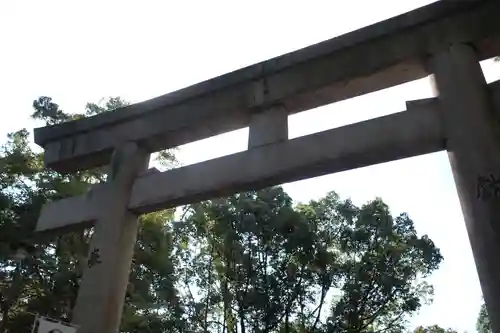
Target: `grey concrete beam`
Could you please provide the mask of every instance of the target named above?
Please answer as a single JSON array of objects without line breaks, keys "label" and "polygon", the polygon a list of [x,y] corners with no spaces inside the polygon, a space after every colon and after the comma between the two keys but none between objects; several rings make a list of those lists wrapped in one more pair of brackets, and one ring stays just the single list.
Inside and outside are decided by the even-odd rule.
[{"label": "grey concrete beam", "polygon": [[[97,218],[98,214],[98,203],[100,200],[92,194],[89,193],[85,195],[70,197],[47,203],[43,206],[38,219],[36,227],[36,231],[41,232],[47,231],[63,233],[74,229],[92,225]],[[95,190],[102,193],[102,186],[98,185]]]},{"label": "grey concrete beam", "polygon": [[288,115],[286,109],[282,106],[276,106],[262,112],[256,113],[252,115],[249,127],[248,144],[249,149],[265,145],[288,140]]},{"label": "grey concrete beam", "polygon": [[[94,184],[86,194],[78,196],[70,197],[51,202],[43,206],[36,225],[36,232],[42,232],[49,231],[52,233],[56,232],[62,234],[72,230],[87,226],[91,226],[98,217],[99,211],[102,207],[102,202],[106,202],[107,194],[102,184]],[[155,174],[161,173],[158,169],[153,167],[146,170],[140,173],[137,179]]]},{"label": "grey concrete beam", "polygon": [[71,171],[102,165],[108,162],[114,146],[126,140],[136,141],[151,152],[173,147],[236,129],[248,126],[253,112],[267,108],[278,103],[284,105],[290,114],[382,89],[426,76],[430,73],[425,63],[425,58],[454,42],[471,42],[477,47],[482,58],[491,57],[499,51],[500,44],[496,38],[500,31],[500,2],[493,0],[472,1],[442,1],[338,37],[201,83],[157,98],[106,114],[50,127],[35,129],[35,141],[46,149],[45,159],[46,165],[60,171]]},{"label": "grey concrete beam", "polygon": [[[242,152],[160,173],[152,173],[136,178],[128,208],[135,213],[146,213],[252,189],[256,189],[361,167],[443,150],[446,146],[436,99],[408,102],[408,111],[398,113],[278,143],[265,145]],[[37,231],[46,231],[62,227],[76,226],[95,217],[95,207],[99,205],[100,200],[98,195],[86,195],[48,203],[43,209],[37,227]]]},{"label": "grey concrete beam", "polygon": [[422,103],[408,104],[410,110],[286,141],[281,143],[273,144],[169,171],[149,177],[145,177],[135,183],[129,207],[134,212],[145,213],[168,207],[172,207],[248,190],[260,188],[357,168],[438,151],[445,148],[445,140],[437,104],[434,100],[426,100]]}]

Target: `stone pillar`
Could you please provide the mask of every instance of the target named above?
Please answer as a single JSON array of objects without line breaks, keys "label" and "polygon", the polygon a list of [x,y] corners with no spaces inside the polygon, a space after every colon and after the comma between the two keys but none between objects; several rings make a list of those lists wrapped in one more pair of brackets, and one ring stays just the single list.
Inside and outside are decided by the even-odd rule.
[{"label": "stone pillar", "polygon": [[288,115],[284,106],[277,106],[266,110],[253,114],[250,122],[248,147],[249,149],[269,144],[287,140],[288,138]]},{"label": "stone pillar", "polygon": [[492,105],[486,83],[474,49],[470,45],[456,44],[450,46],[431,60],[431,68],[433,72],[443,115],[447,140],[447,149],[472,249],[486,305],[494,333],[500,333],[500,139],[500,124]]},{"label": "stone pillar", "polygon": [[92,195],[98,195],[98,217],[90,245],[87,264],[85,268],[73,314],[73,324],[80,326],[79,333],[117,333],[119,329],[134,247],[136,240],[138,224],[138,217],[129,212],[127,208],[133,184],[135,179],[139,173],[147,168],[149,161],[149,154],[141,149],[134,143],[126,143],[114,150],[107,181],[103,186],[101,191]]}]

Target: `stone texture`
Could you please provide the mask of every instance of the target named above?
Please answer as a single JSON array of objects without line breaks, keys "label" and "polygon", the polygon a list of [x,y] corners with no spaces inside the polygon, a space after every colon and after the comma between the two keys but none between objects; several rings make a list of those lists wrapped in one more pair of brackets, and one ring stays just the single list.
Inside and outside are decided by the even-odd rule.
[{"label": "stone texture", "polygon": [[[211,195],[222,195],[241,190],[260,183],[255,177],[243,182],[245,176],[221,179],[223,175],[218,175],[218,169],[227,170],[233,167],[237,169],[228,173],[232,175],[240,169],[239,164],[245,165],[261,159],[260,154],[280,154],[280,149],[291,150],[296,146],[318,145],[322,142],[312,137],[306,136],[261,149],[262,153],[255,153],[244,152],[161,173],[152,171],[140,175],[135,184],[129,208],[137,212],[151,212],[157,207],[169,208],[179,204],[186,204],[193,200],[209,199]],[[59,230],[78,228],[83,224],[93,223],[97,215],[96,205],[101,201],[101,191],[97,185],[91,192],[81,196],[64,199],[49,203],[43,207],[36,228],[36,232],[52,232]],[[327,161],[330,144],[334,147],[344,156],[356,156],[360,163],[366,166],[372,164],[361,152],[368,152],[370,143],[380,150],[388,141],[375,140],[372,144],[372,137],[365,135],[361,135],[366,144],[357,153],[346,150],[346,140],[362,130],[356,130],[358,124],[354,124],[347,127],[327,131],[319,135],[330,138],[327,146],[319,148],[318,155],[311,160],[304,159],[306,155],[302,155],[304,165],[297,167],[293,165],[285,166],[285,170],[296,168],[308,168],[314,170],[309,173],[311,177],[329,172],[319,169],[314,169],[313,164],[319,159],[323,162]],[[418,110],[435,110],[425,112],[420,116],[430,123],[436,118],[439,123],[430,126],[428,141],[438,140],[434,143],[442,148],[432,147],[426,152],[430,152],[435,148],[438,150],[446,147],[439,143],[441,139],[440,129],[434,126],[442,126],[439,115],[429,114],[440,107],[436,98],[407,102],[407,109],[411,112]],[[422,136],[429,132],[419,133],[418,122],[412,123],[414,116],[402,114],[397,116],[402,128],[407,128],[418,145],[401,157],[395,152],[395,159],[418,155],[419,149],[418,143],[422,141]],[[500,81],[489,85],[489,87],[496,111],[500,119]],[[373,126],[383,133],[390,133],[395,125],[391,123],[392,115],[386,120],[370,120],[364,123],[376,122]],[[264,164],[255,172],[265,179],[265,183],[269,185],[279,184],[279,179],[270,178],[269,174],[280,173],[279,169],[265,173]],[[357,167],[352,157],[346,159],[342,168],[331,166],[330,172],[336,172]],[[196,189],[198,178],[189,178],[201,171],[211,179],[215,179],[213,184],[206,185],[207,181],[200,180],[200,187]],[[148,187],[156,189],[160,187],[154,183],[159,181],[163,184],[156,194],[153,190],[141,190]],[[392,137],[395,142],[399,140],[399,131],[392,131]],[[298,179],[292,176],[288,176],[282,180],[290,182]],[[391,160],[382,158],[374,163],[385,162]],[[225,187],[221,191],[217,191],[216,185]],[[211,171],[203,171],[207,164]],[[373,138],[379,138],[379,134],[374,134]],[[335,139],[344,134],[342,139]],[[366,123],[361,126],[372,126]],[[155,174],[153,178],[149,178],[151,174]],[[354,126],[354,130],[347,130]],[[324,151],[326,155],[319,155]],[[308,178],[305,174],[302,178]],[[384,135],[384,140],[388,140]]]},{"label": "stone texture", "polygon": [[115,149],[107,182],[99,187],[99,191],[103,196],[95,202],[96,221],[94,233],[90,245],[87,266],[84,271],[71,321],[76,325],[80,326],[78,333],[118,333],[133,252],[137,234],[138,222],[137,216],[130,212],[127,208],[133,184],[138,174],[146,169],[149,161],[149,154],[140,148],[134,143],[127,143]]},{"label": "stone texture", "polygon": [[114,146],[126,140],[140,142],[143,147],[151,152],[176,146],[247,126],[254,111],[266,109],[278,103],[284,105],[290,114],[382,89],[426,76],[429,72],[425,65],[425,57],[442,49],[452,42],[475,42],[483,59],[499,52],[500,42],[490,40],[500,32],[500,2],[493,0],[476,1],[441,1],[405,14],[297,51],[203,82],[194,86],[110,113],[55,126],[35,130],[35,141],[45,148],[47,166],[63,171],[74,171],[108,163]]},{"label": "stone texture", "polygon": [[283,106],[277,106],[264,111],[253,114],[251,118],[249,129],[249,136],[248,147],[249,149],[269,144],[276,143],[288,140],[288,114],[286,110]]},{"label": "stone texture", "polygon": [[454,44],[433,58],[430,65],[435,73],[435,80],[443,115],[447,143],[446,147],[451,165],[481,285],[494,333],[500,333],[500,179],[500,119],[493,106],[494,99],[488,90],[479,62],[479,58],[472,46],[461,44]]},{"label": "stone texture", "polygon": [[[152,172],[137,178],[134,184],[128,208],[136,213],[145,213],[246,190],[259,188],[356,168],[437,151],[445,149],[445,139],[436,99],[408,102],[408,111],[398,113],[294,139],[252,148],[246,151],[160,173]],[[66,228],[75,227],[94,218],[99,210],[98,205],[103,201],[98,193],[103,193],[103,189],[96,187],[93,194],[53,202],[46,205],[43,209],[37,225],[37,231],[53,231],[64,226]]]},{"label": "stone texture", "polygon": [[[61,233],[84,227],[93,225],[98,217],[99,208],[102,201],[106,199],[107,194],[102,184],[96,184],[84,195],[61,199],[55,202],[49,203],[43,206],[35,230],[39,233],[52,233],[56,232]],[[161,172],[153,167],[139,174],[139,178],[159,173]]]},{"label": "stone texture", "polygon": [[410,103],[410,110],[281,142],[250,149],[246,151],[161,173],[153,176],[141,178],[134,186],[129,208],[135,212],[145,213],[167,207],[172,207],[252,189],[256,189],[317,176],[434,152],[444,149],[445,139],[436,103],[427,103],[424,107],[417,103],[412,110]]},{"label": "stone texture", "polygon": [[[206,199],[419,155],[447,149],[456,183],[485,299],[495,333],[500,333],[500,267],[497,257],[500,252],[500,95],[498,82],[487,88],[477,61],[500,53],[500,2],[496,0],[471,1],[442,1],[371,26],[198,84],[191,87],[116,111],[77,121],[35,130],[35,141],[45,148],[45,165],[60,171],[74,171],[110,163],[110,180],[82,196],[53,202],[45,206],[37,225],[37,231],[55,231],[95,223],[95,232],[89,252],[89,267],[85,270],[72,321],[81,326],[80,333],[117,333],[137,230],[137,215]],[[435,72],[439,97],[407,103],[407,111],[287,141],[287,115],[424,77]],[[144,172],[150,153],[237,129],[250,125],[249,147],[247,151],[164,172]]]}]

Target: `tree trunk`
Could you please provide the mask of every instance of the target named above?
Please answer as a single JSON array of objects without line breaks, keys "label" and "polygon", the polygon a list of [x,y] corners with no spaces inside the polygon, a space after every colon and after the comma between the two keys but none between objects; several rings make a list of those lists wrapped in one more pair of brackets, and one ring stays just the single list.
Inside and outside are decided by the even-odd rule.
[{"label": "tree trunk", "polygon": [[326,295],[327,291],[323,285],[322,289],[320,301],[318,312],[314,323],[312,327],[311,331],[314,331],[315,330],[317,325],[319,322],[322,309]]},{"label": "tree trunk", "polygon": [[2,312],[2,320],[0,323],[0,333],[5,333],[7,329],[9,318],[9,313],[8,309],[3,309]]},{"label": "tree trunk", "polygon": [[229,317],[230,315],[229,311],[231,311],[228,300],[228,287],[227,276],[224,276],[223,289],[223,328],[222,333],[226,333],[226,325],[228,333],[232,333],[232,329],[228,326],[232,325],[232,321]]},{"label": "tree trunk", "polygon": [[240,322],[240,333],[245,333],[245,328],[244,317],[244,313],[241,309],[239,312]]},{"label": "tree trunk", "polygon": [[212,244],[210,252],[210,257],[207,277],[208,281],[208,289],[206,302],[205,306],[204,323],[204,329],[205,333],[208,333],[208,317],[210,301],[212,288],[212,275],[213,257],[214,247]]},{"label": "tree trunk", "polygon": [[290,313],[289,309],[286,309],[285,322],[285,333],[289,333],[289,311]]},{"label": "tree trunk", "polygon": [[22,288],[22,275],[21,271],[22,265],[22,261],[17,261],[14,273],[14,277],[8,293],[7,292],[7,297],[6,301],[2,305],[2,321],[0,324],[0,333],[5,333],[7,329],[8,325],[9,317],[9,311],[12,306],[19,296],[20,292]]}]

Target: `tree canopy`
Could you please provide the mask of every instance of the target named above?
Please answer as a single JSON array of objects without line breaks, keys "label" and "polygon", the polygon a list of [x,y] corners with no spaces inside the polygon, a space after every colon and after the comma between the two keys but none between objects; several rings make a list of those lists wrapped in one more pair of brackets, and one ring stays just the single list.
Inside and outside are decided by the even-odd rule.
[{"label": "tree canopy", "polygon": [[476,324],[476,329],[478,333],[492,333],[492,329],[490,321],[488,315],[486,307],[487,306],[483,303],[481,306],[478,316]]},{"label": "tree canopy", "polygon": [[[443,256],[429,237],[417,233],[413,222],[407,214],[392,215],[388,206],[378,198],[359,207],[331,192],[318,200],[296,205],[280,186],[192,204],[183,208],[181,221],[173,222],[174,210],[167,210],[141,216],[141,220],[124,308],[121,332],[297,333],[302,332],[402,332],[408,320],[424,303],[432,301],[433,289],[424,279],[438,268]],[[43,154],[30,149],[28,130],[23,129],[9,135],[0,152],[0,333],[29,331],[35,313],[65,320],[70,320],[92,232],[91,228],[60,235],[40,237],[32,232],[42,205],[48,201],[83,193],[91,184],[103,181],[106,177],[101,169],[82,171],[70,175],[57,173],[43,167]],[[67,114],[47,96],[34,101],[34,118],[51,125],[115,109],[127,103],[117,97],[100,103],[89,103],[82,114]],[[170,150],[159,153],[158,161],[169,168],[175,163],[175,151]]]},{"label": "tree canopy", "polygon": [[413,332],[414,333],[457,333],[456,331],[450,328],[445,329],[437,325],[431,325],[433,326],[428,326],[426,327],[420,326],[416,328]]}]

